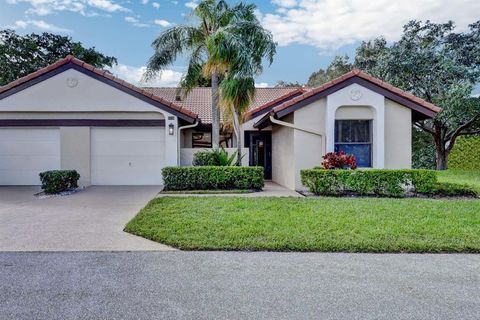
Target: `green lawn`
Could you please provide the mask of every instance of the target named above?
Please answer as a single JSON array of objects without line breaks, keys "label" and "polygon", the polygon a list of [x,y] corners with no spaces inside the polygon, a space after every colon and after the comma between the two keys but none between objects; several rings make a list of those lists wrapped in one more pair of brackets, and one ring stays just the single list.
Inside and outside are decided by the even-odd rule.
[{"label": "green lawn", "polygon": [[448,170],[444,171],[438,171],[438,178],[440,182],[446,182],[453,183],[466,184],[470,185],[475,188],[477,192],[480,192],[480,170]]},{"label": "green lawn", "polygon": [[183,197],[165,197],[152,200],[124,229],[128,232],[182,249],[191,250],[246,250],[368,252],[480,252],[480,200],[389,199],[381,198],[271,198]]}]

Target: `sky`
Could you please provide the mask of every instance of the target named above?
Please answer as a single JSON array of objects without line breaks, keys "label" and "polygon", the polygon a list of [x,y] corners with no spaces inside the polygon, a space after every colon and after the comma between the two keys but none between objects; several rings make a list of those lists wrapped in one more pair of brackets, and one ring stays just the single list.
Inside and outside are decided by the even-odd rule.
[{"label": "sky", "polygon": [[[412,19],[440,22],[454,20],[458,31],[466,31],[469,24],[480,18],[480,0],[404,0],[400,1],[384,0],[271,0],[259,1],[243,0],[257,5],[257,14],[263,26],[271,31],[278,46],[274,63],[266,68],[256,81],[258,87],[273,86],[280,80],[305,83],[312,72],[325,67],[336,54],[347,54],[352,58],[359,43],[383,35],[389,42],[397,40],[401,34],[403,25]],[[0,28],[12,28],[22,34],[43,31],[67,35],[89,47],[93,46],[106,55],[117,57],[119,64],[111,70],[117,76],[137,85],[176,86],[185,70],[185,59],[181,57],[156,79],[147,84],[139,82],[153,50],[150,45],[159,33],[173,25],[195,23],[191,16],[191,11],[197,4],[199,0],[0,0]]]}]

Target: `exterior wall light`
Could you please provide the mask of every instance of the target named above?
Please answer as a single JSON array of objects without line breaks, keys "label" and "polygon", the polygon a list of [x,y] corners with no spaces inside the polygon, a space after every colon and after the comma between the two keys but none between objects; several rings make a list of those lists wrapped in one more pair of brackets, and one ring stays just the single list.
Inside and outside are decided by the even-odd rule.
[{"label": "exterior wall light", "polygon": [[169,135],[174,135],[174,124],[172,123],[171,122],[168,126],[168,131]]}]

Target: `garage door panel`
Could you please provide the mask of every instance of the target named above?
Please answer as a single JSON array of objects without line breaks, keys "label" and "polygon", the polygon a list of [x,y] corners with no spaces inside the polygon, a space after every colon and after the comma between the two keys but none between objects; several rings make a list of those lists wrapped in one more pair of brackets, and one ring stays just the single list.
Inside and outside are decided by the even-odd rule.
[{"label": "garage door panel", "polygon": [[164,166],[165,154],[165,142],[164,144],[165,129],[157,127],[155,128],[92,128],[91,135],[91,164],[92,184],[99,185],[158,185],[162,183],[161,170]]},{"label": "garage door panel", "polygon": [[41,156],[45,155],[58,156],[58,151],[59,145],[57,141],[33,140],[31,141],[16,141],[14,145],[11,141],[0,141],[0,155],[13,155],[11,154],[22,156]]},{"label": "garage door panel", "polygon": [[0,128],[0,185],[40,185],[39,173],[43,171],[60,169],[60,138],[59,129],[55,128]]},{"label": "garage door panel", "polygon": [[28,156],[0,156],[0,169],[9,170],[15,170],[22,171],[20,170],[31,171],[38,171],[37,174],[41,171],[38,170],[46,171],[44,170],[53,170],[58,169],[57,161],[59,157],[55,156],[34,156],[34,161],[32,161],[32,157]]}]

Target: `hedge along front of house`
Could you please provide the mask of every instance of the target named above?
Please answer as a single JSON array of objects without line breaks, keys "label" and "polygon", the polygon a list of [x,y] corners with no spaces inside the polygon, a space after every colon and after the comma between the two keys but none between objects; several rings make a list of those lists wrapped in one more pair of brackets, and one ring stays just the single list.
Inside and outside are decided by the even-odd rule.
[{"label": "hedge along front of house", "polygon": [[450,169],[475,170],[480,170],[480,136],[473,136],[471,137],[463,137],[459,138],[454,147],[449,157],[449,162],[448,164]]},{"label": "hedge along front of house", "polygon": [[233,189],[244,190],[261,190],[264,185],[264,172],[262,167],[246,167],[224,166],[199,166],[195,167],[167,167],[162,170],[164,185],[164,190],[168,191],[183,190],[229,190]]},{"label": "hedge along front of house", "polygon": [[435,171],[427,170],[379,170],[375,169],[371,170],[335,170],[317,169],[301,170],[302,183],[313,193],[317,195],[342,195],[349,192],[355,193],[359,195],[371,195],[393,197],[404,197],[409,189],[421,193],[427,193],[435,189],[437,179]]}]

